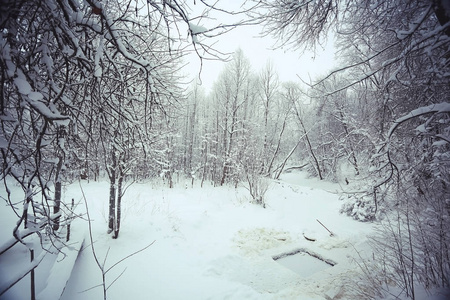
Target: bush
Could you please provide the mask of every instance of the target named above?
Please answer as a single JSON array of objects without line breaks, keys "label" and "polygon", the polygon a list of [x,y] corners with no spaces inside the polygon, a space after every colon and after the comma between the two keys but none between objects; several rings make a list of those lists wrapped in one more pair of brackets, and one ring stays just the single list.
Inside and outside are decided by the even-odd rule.
[{"label": "bush", "polygon": [[356,220],[364,222],[374,221],[379,213],[376,208],[374,204],[373,196],[366,194],[360,195],[362,194],[351,194],[347,195],[343,195],[340,199],[345,201],[340,210],[340,213],[343,213],[351,217]]},{"label": "bush", "polygon": [[248,185],[248,189],[253,200],[256,204],[260,205],[264,208],[265,208],[265,204],[264,197],[270,185],[270,183],[269,179],[261,175],[257,174],[251,174],[247,173],[246,176],[247,181]]}]

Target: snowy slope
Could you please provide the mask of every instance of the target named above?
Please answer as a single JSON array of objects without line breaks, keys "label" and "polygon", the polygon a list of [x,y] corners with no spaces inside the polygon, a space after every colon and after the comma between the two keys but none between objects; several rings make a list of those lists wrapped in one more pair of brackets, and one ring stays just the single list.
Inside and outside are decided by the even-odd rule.
[{"label": "snowy slope", "polygon": [[[125,270],[124,274],[108,289],[108,299],[324,299],[336,297],[345,292],[341,288],[345,280],[357,267],[351,260],[355,253],[353,248],[364,244],[366,235],[372,226],[354,221],[338,213],[340,204],[338,196],[320,189],[311,188],[311,182],[296,174],[286,174],[282,181],[273,184],[267,195],[267,209],[249,203],[248,192],[243,188],[220,187],[188,188],[182,181],[172,191],[156,183],[138,184],[131,187],[126,195],[124,220],[119,239],[113,240],[105,234],[105,225],[107,185],[94,183],[86,187],[91,213],[95,214],[94,223],[95,249],[102,260],[110,246],[106,263],[107,267],[129,254],[155,241],[151,247],[115,267],[107,275],[107,286]],[[89,248],[81,253],[68,286],[62,299],[98,299],[102,297],[102,288],[89,289],[101,283],[101,274],[94,262]],[[271,257],[300,248],[306,249],[337,263],[334,267],[318,272],[311,271],[311,276],[304,278],[273,260]],[[336,234],[332,236],[318,223],[317,218]],[[302,234],[316,238],[316,242],[307,241]],[[334,188],[327,184],[326,189]]]},{"label": "snowy slope", "polygon": [[[358,222],[339,214],[340,203],[336,192],[340,186],[305,178],[301,173],[289,173],[277,182],[273,182],[266,196],[266,209],[250,203],[250,196],[245,188],[198,186],[190,187],[190,183],[178,182],[174,189],[169,189],[158,181],[132,185],[127,191],[123,204],[123,220],[119,239],[114,240],[106,234],[108,184],[104,182],[84,183],[83,188],[87,197],[92,221],[94,245],[99,260],[108,268],[128,255],[154,242],[152,246],[117,265],[106,274],[107,299],[348,299],[348,289],[343,287],[348,278],[357,272],[357,266],[353,260],[356,248],[364,255],[372,255],[366,244],[366,235],[372,231],[372,225]],[[86,240],[77,260],[61,299],[103,299],[101,273],[94,261],[89,241]],[[334,267],[316,270],[310,265],[309,276],[301,276],[271,258],[300,249],[307,251],[335,263]],[[66,187],[65,196],[67,201],[72,198],[81,199],[80,186],[76,184]],[[10,293],[24,299],[29,298],[26,279]],[[49,262],[43,266],[40,289],[51,286],[46,280],[51,267]],[[88,223],[77,222],[76,232],[85,232]],[[336,235],[331,235],[317,220],[321,222]],[[303,237],[314,238],[315,242],[308,241]]]}]

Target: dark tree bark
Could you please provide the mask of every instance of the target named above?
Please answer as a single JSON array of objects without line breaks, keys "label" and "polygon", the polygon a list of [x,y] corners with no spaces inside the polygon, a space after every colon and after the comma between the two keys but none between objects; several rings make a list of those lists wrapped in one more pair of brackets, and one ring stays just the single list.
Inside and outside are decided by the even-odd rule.
[{"label": "dark tree bark", "polygon": [[[30,278],[30,288],[31,300],[35,300],[36,299],[36,295],[35,290],[36,292],[35,283],[35,268],[31,269]],[[32,249],[30,249],[30,262],[33,263],[34,259],[34,250]]]},{"label": "dark tree bark", "polygon": [[[443,26],[449,22],[450,22],[450,11],[447,10],[446,7],[449,8],[450,6],[448,3],[448,0],[433,0],[434,6],[434,11],[437,18],[441,26],[442,25]],[[447,27],[444,32],[448,36],[450,36],[450,27]],[[447,6],[445,6],[444,2],[447,2]]]},{"label": "dark tree bark", "polygon": [[340,118],[341,119],[340,121],[343,127],[346,137],[347,143],[350,149],[351,163],[353,166],[355,170],[355,174],[357,175],[361,174],[359,172],[358,162],[356,157],[354,148],[353,147],[352,142],[350,138],[350,133],[348,127],[348,125],[344,118],[344,114],[342,108],[343,107],[338,107]]},{"label": "dark tree bark", "polygon": [[[61,202],[62,194],[62,182],[61,173],[64,161],[65,161],[64,149],[61,149],[60,145],[58,145],[57,155],[58,157],[58,162],[56,167],[55,178],[55,192],[53,208],[53,214],[58,214],[60,211]],[[56,231],[59,229],[60,217],[56,217],[53,222],[53,230]],[[58,134],[59,138],[65,138],[65,130],[61,125],[58,130]]]},{"label": "dark tree bark", "polygon": [[112,154],[111,156],[112,160],[111,165],[109,168],[110,170],[109,174],[110,184],[109,205],[108,230],[108,234],[109,233],[113,232],[114,228],[115,217],[116,195],[116,172],[117,162],[116,157],[115,150],[112,150]]},{"label": "dark tree bark", "polygon": [[113,238],[116,239],[118,238],[120,229],[121,219],[121,204],[123,193],[123,183],[124,177],[122,172],[119,172],[120,176],[118,180],[117,200],[116,209],[116,213],[115,217]]}]

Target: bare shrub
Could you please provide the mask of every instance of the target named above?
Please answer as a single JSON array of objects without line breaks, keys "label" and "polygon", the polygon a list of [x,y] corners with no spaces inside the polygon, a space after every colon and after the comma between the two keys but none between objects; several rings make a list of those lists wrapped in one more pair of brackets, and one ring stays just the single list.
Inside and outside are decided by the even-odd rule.
[{"label": "bare shrub", "polygon": [[264,209],[265,207],[265,199],[264,199],[266,191],[269,189],[270,183],[269,179],[261,175],[257,174],[246,173],[246,180],[248,184],[248,189],[252,198],[252,199],[256,204],[261,205]]}]

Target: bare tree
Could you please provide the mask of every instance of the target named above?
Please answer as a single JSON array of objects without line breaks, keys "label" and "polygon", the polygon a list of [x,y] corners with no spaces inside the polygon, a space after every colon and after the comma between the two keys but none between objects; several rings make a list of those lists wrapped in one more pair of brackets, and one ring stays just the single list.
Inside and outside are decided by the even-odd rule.
[{"label": "bare tree", "polygon": [[[369,1],[363,0],[340,1],[261,1],[260,11],[253,15],[266,25],[266,33],[278,37],[281,45],[287,44],[299,49],[313,48],[325,39],[332,30],[337,41],[338,53],[343,65],[311,85],[317,97],[338,97],[343,91],[348,99],[351,94],[361,97],[351,101],[359,107],[358,116],[351,121],[342,103],[335,106],[336,119],[341,125],[346,136],[353,135],[352,139],[347,139],[351,161],[355,167],[355,172],[362,172],[362,165],[357,156],[351,156],[363,150],[358,147],[364,144],[372,155],[371,166],[364,166],[369,170],[366,195],[355,198],[348,211],[353,213],[369,208],[367,218],[372,220],[382,210],[395,215],[395,225],[382,232],[397,244],[393,247],[386,243],[381,243],[377,251],[385,264],[389,260],[389,271],[398,272],[392,279],[404,290],[407,297],[415,298],[415,285],[421,284],[428,289],[438,286],[448,288],[447,276],[442,276],[442,270],[437,270],[432,261],[438,260],[448,267],[448,259],[441,257],[440,253],[449,251],[444,244],[448,237],[445,230],[439,235],[433,230],[448,227],[434,221],[448,218],[448,209],[439,209],[441,200],[447,196],[448,175],[441,167],[448,167],[447,155],[449,150],[448,127],[448,110],[450,79],[448,75],[450,38],[450,8],[445,0],[391,1]],[[353,130],[363,114],[375,117],[366,124],[364,130]],[[344,79],[337,85],[327,85],[337,75]],[[354,140],[356,136],[367,135],[364,139]],[[433,212],[434,218],[424,212]],[[363,103],[371,108],[362,108]],[[384,252],[390,255],[387,259]]]},{"label": "bare tree", "polygon": [[[177,85],[178,60],[190,50],[195,50],[200,60],[225,57],[211,46],[209,37],[217,36],[240,24],[217,24],[208,28],[201,27],[203,13],[214,11],[237,14],[221,10],[218,6],[199,1],[205,9],[200,15],[190,16],[190,9],[185,2],[161,0],[143,2],[128,0],[102,2],[94,0],[74,1],[39,0],[25,1],[6,1],[2,2],[0,22],[0,150],[2,161],[0,177],[7,193],[2,197],[18,218],[12,230],[13,238],[1,247],[1,255],[18,243],[28,244],[23,240],[34,233],[58,249],[63,246],[60,236],[69,218],[74,216],[63,203],[63,185],[73,179],[89,178],[92,172],[96,179],[104,169],[108,172],[111,183],[110,203],[114,198],[112,226],[114,237],[118,237],[120,225],[120,203],[126,178],[132,170],[142,172],[132,154],[144,153],[142,161],[146,163],[150,161],[148,147],[154,142],[156,134],[153,126],[155,119],[164,114],[165,107],[181,99]],[[12,195],[8,187],[12,178],[22,189],[24,195]],[[42,256],[34,257],[34,251],[30,249],[32,263],[26,274],[30,272],[40,263]],[[15,203],[20,196],[22,201]],[[105,159],[102,167],[101,158]]]},{"label": "bare tree", "polygon": [[293,112],[301,128],[302,134],[302,138],[304,138],[305,143],[307,147],[309,153],[312,159],[313,165],[319,179],[322,180],[323,178],[321,167],[317,156],[311,140],[309,134],[309,129],[305,125],[304,118],[304,113],[302,107],[301,100],[302,102],[301,93],[298,86],[294,85],[287,85],[284,95],[285,100],[292,103]]},{"label": "bare tree", "polygon": [[[261,94],[261,99],[263,111],[263,136],[264,134],[262,154],[263,156],[262,161],[261,172],[265,174],[270,174],[273,166],[273,162],[276,156],[278,150],[275,150],[271,158],[269,158],[270,147],[273,143],[273,138],[271,135],[272,131],[270,127],[270,113],[275,110],[274,104],[276,103],[279,85],[278,76],[273,67],[272,63],[268,62],[265,68],[261,72],[260,76]],[[282,126],[282,132],[284,131],[285,126]]]},{"label": "bare tree", "polygon": [[216,136],[220,138],[218,146],[220,150],[222,161],[221,170],[218,183],[222,185],[228,180],[233,178],[236,173],[236,168],[240,152],[239,145],[244,133],[244,120],[246,113],[246,109],[247,95],[246,91],[250,74],[250,66],[242,51],[243,50],[237,50],[232,60],[226,67],[215,86],[214,93],[215,102],[218,106],[217,114],[218,120],[217,124],[220,128],[220,133]]}]

